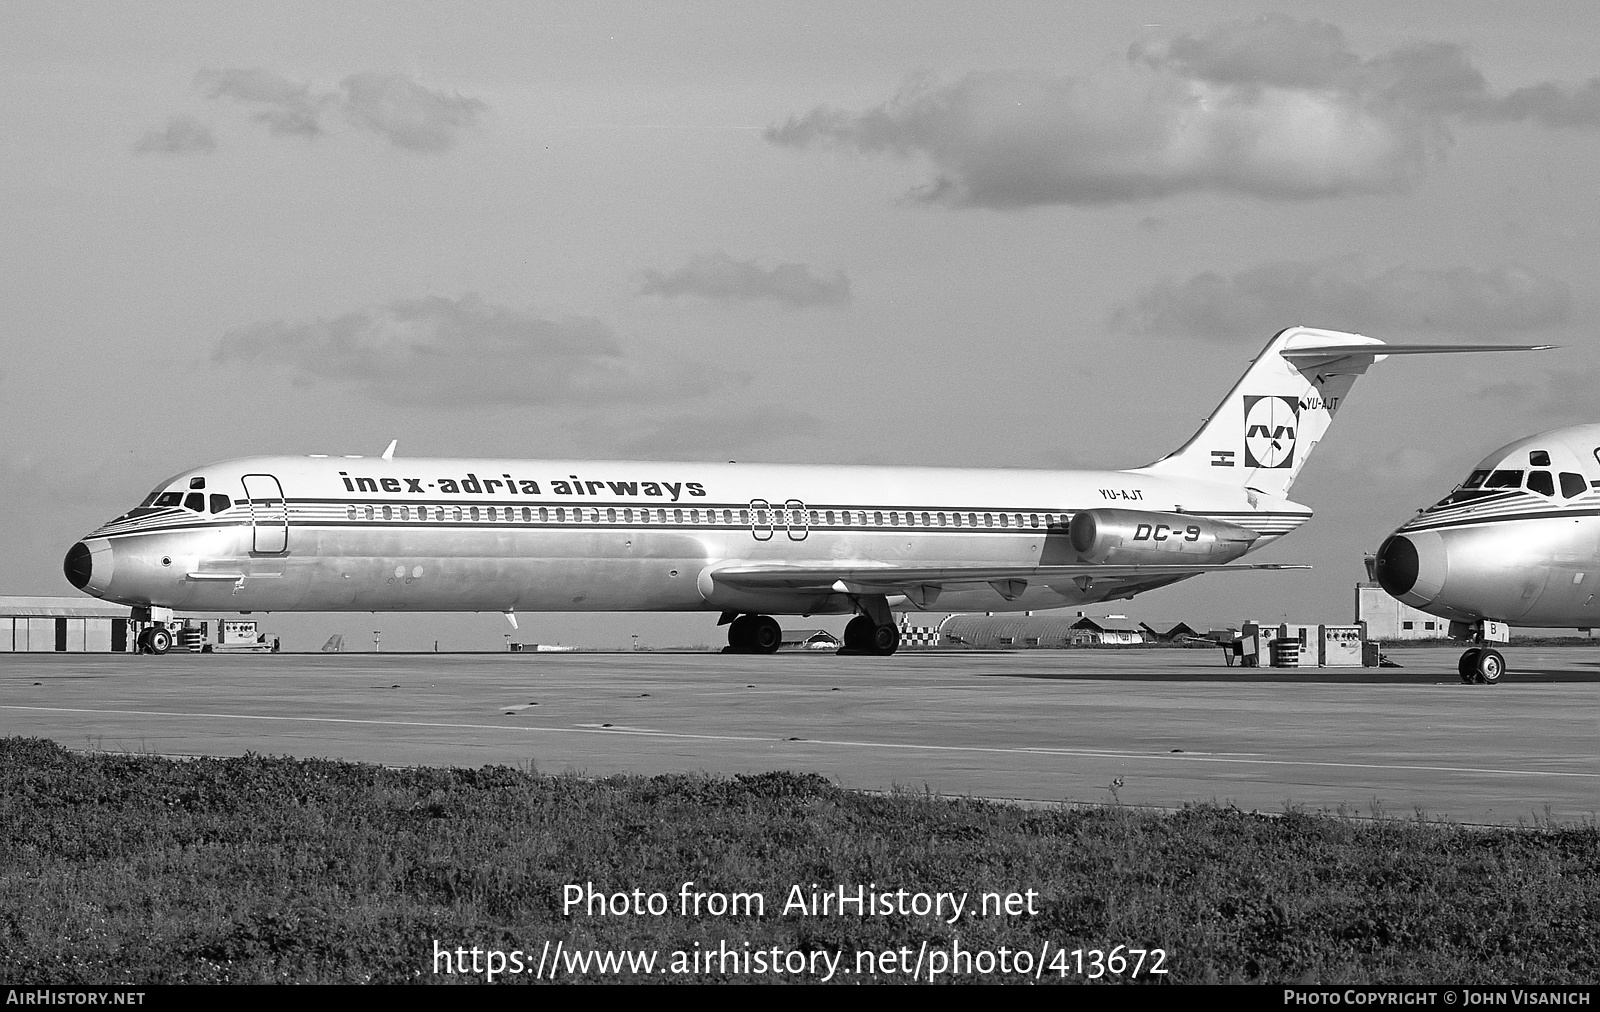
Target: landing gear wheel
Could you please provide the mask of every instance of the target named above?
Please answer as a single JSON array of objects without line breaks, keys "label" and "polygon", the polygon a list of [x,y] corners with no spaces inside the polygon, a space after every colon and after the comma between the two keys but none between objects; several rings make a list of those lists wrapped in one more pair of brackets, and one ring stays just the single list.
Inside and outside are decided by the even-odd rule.
[{"label": "landing gear wheel", "polygon": [[782,632],[779,622],[770,616],[751,616],[747,629],[748,647],[752,652],[769,654],[777,652],[782,642]]},{"label": "landing gear wheel", "polygon": [[1478,681],[1486,685],[1494,685],[1499,682],[1505,671],[1505,662],[1503,657],[1497,650],[1485,648],[1478,656],[1476,662],[1476,673]]},{"label": "landing gear wheel", "polygon": [[1479,658],[1483,651],[1479,648],[1471,648],[1464,652],[1458,662],[1458,671],[1462,681],[1466,684],[1475,684],[1479,678],[1477,669]]},{"label": "landing gear wheel", "polygon": [[850,620],[844,631],[843,646],[846,651],[857,652],[868,652],[872,646],[871,642],[875,628],[873,621],[867,615],[858,615]]},{"label": "landing gear wheel", "polygon": [[894,654],[899,646],[900,637],[897,627],[892,624],[877,626],[872,630],[871,649],[872,653],[885,656]]},{"label": "landing gear wheel", "polygon": [[163,655],[168,652],[172,644],[172,638],[170,632],[164,628],[157,627],[146,631],[146,645],[149,652],[158,655]]},{"label": "landing gear wheel", "polygon": [[751,616],[741,615],[733,620],[729,627],[728,636],[730,652],[749,652],[751,648]]}]

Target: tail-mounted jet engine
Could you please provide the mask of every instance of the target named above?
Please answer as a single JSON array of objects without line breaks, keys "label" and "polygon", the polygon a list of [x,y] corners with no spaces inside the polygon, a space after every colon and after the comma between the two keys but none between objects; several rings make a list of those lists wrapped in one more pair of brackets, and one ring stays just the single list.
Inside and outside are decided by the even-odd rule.
[{"label": "tail-mounted jet engine", "polygon": [[1071,545],[1085,563],[1126,565],[1201,562],[1212,564],[1223,564],[1243,556],[1259,537],[1259,533],[1236,525],[1186,514],[1114,509],[1093,509],[1078,512],[1071,519],[1068,532]]}]

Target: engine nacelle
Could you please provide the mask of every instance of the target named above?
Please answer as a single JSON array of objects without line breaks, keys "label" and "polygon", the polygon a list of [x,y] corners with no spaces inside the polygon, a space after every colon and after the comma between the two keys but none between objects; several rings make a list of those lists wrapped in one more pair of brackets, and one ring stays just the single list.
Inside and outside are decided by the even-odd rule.
[{"label": "engine nacelle", "polygon": [[1069,527],[1069,542],[1084,562],[1099,564],[1171,564],[1196,562],[1223,564],[1243,556],[1259,537],[1259,533],[1236,525],[1192,515],[1117,509],[1093,509],[1078,512],[1072,517]]}]

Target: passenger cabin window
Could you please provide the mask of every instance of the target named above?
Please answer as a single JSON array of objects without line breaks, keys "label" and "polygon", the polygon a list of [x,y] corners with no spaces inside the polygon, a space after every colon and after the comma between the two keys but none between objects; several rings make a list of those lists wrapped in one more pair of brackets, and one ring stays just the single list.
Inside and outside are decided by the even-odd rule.
[{"label": "passenger cabin window", "polygon": [[365,506],[365,519],[369,521],[373,521],[375,514],[374,507],[370,506]]},{"label": "passenger cabin window", "polygon": [[1571,498],[1581,494],[1586,491],[1588,486],[1587,482],[1581,474],[1570,472],[1561,472],[1559,476],[1562,497]]},{"label": "passenger cabin window", "polygon": [[184,507],[195,512],[203,513],[205,510],[205,497],[203,493],[197,492],[192,492],[187,495],[184,503]]},{"label": "passenger cabin window", "polygon": [[156,507],[176,507],[181,505],[183,497],[183,493],[178,491],[171,491],[159,495],[154,501],[153,505]]},{"label": "passenger cabin window", "polygon": [[356,506],[352,505],[348,507],[347,513],[348,519],[353,520],[357,519],[357,511]]},{"label": "passenger cabin window", "polygon": [[480,520],[480,509],[476,506],[472,506],[470,509],[470,517],[473,522],[476,522]]},{"label": "passenger cabin window", "polygon": [[387,521],[393,519],[392,507],[387,505],[383,507],[383,519]]},{"label": "passenger cabin window", "polygon": [[1534,450],[1529,453],[1529,464],[1533,467],[1547,467],[1551,466],[1551,461],[1548,452],[1543,450]]},{"label": "passenger cabin window", "polygon": [[1528,477],[1527,486],[1530,490],[1546,496],[1554,496],[1554,483],[1550,471],[1536,470],[1531,472]]},{"label": "passenger cabin window", "polygon": [[1488,478],[1484,484],[1484,488],[1518,488],[1522,486],[1523,470],[1516,470],[1503,469],[1494,471]]}]

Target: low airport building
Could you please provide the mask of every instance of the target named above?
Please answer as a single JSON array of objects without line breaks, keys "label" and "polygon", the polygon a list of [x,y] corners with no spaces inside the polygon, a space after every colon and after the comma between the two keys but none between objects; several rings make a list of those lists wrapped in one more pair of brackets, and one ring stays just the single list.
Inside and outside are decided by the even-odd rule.
[{"label": "low airport building", "polygon": [[[0,653],[35,652],[137,653],[140,625],[130,621],[130,608],[88,598],[12,596],[0,598]],[[179,616],[162,626],[170,636],[171,649],[182,651],[276,651],[278,640],[261,635],[254,620],[205,620]]]},{"label": "low airport building", "polygon": [[1445,619],[1420,611],[1403,603],[1391,596],[1376,583],[1368,581],[1357,584],[1355,602],[1355,621],[1366,629],[1366,637],[1371,640],[1386,642],[1443,639],[1448,637],[1450,622]]},{"label": "low airport building", "polygon": [[790,630],[786,629],[781,632],[780,648],[787,650],[837,651],[842,645],[842,641],[824,629],[806,629]]},{"label": "low airport building", "polygon": [[977,649],[1056,648],[1108,645],[1136,645],[1155,641],[1145,631],[1120,617],[1091,618],[1073,610],[1017,613],[954,614],[933,625],[917,624],[910,614],[902,616],[901,648],[968,648]]},{"label": "low airport building", "polygon": [[133,639],[129,634],[129,608],[85,598],[33,597],[0,597],[0,652],[130,652],[133,647]]}]

